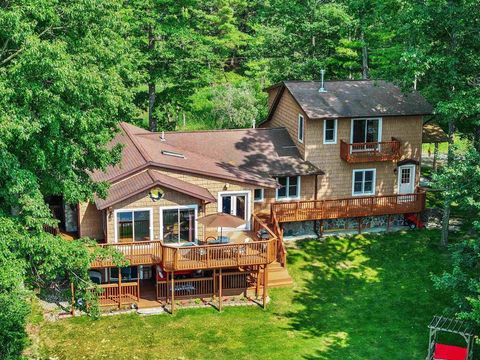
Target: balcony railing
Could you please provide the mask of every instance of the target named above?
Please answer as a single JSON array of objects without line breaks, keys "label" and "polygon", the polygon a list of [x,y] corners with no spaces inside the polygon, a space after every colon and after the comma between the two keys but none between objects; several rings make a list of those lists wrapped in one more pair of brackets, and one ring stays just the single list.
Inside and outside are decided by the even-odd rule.
[{"label": "balcony railing", "polygon": [[[125,258],[129,261],[130,265],[152,264],[156,264],[160,263],[164,246],[161,241],[140,241],[136,242],[98,244],[98,246],[106,248],[112,248],[123,254]],[[115,266],[112,260],[108,258],[109,259],[100,259],[94,260],[91,264],[91,268],[111,267]]]},{"label": "balcony railing", "polygon": [[[182,246],[176,246],[166,245],[159,241],[149,241],[109,244],[99,244],[99,246],[113,248],[124,255],[131,265],[145,265],[162,264],[163,269],[167,271],[188,270],[208,269],[257,265],[263,265],[268,264],[276,260],[276,255],[277,237],[266,225],[254,216],[254,224],[255,230],[264,227],[267,231],[266,239],[242,243],[237,243],[218,245]],[[110,258],[106,259],[98,259],[92,262],[91,268],[111,267],[116,266]]]},{"label": "balcony railing", "polygon": [[418,193],[360,197],[356,197],[337,199],[284,202],[275,202],[271,206],[272,217],[276,216],[278,222],[287,222],[341,218],[361,217],[410,213],[417,213],[423,211],[425,207],[425,192],[416,192]]},{"label": "balcony railing", "polygon": [[392,141],[357,143],[348,143],[342,140],[340,142],[340,158],[349,163],[362,163],[367,162],[390,161],[394,161],[400,159],[400,152],[401,144],[399,140],[392,138]]}]

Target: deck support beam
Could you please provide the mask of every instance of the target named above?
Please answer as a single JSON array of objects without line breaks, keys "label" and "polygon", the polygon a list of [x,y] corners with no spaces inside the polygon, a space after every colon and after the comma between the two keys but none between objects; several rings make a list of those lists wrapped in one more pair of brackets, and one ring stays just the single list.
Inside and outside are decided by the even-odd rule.
[{"label": "deck support beam", "polygon": [[75,299],[74,286],[73,282],[70,283],[71,295],[71,315],[74,316],[75,314]]},{"label": "deck support beam", "polygon": [[122,286],[122,278],[121,269],[122,268],[118,267],[118,296],[119,294],[118,306],[119,310],[121,308],[122,300],[122,290],[121,292]]},{"label": "deck support beam", "polygon": [[255,294],[255,298],[258,299],[259,293],[260,277],[260,266],[257,266],[256,283]]},{"label": "deck support beam", "polygon": [[[175,283],[174,275],[174,271],[172,271],[171,274],[171,313],[174,314],[175,312],[175,298],[174,291],[175,293],[175,288],[174,281]],[[168,275],[167,276],[168,278]]]},{"label": "deck support beam", "polygon": [[362,219],[360,216],[358,219],[358,234],[361,234],[362,229],[361,228],[362,223]]},{"label": "deck support beam", "polygon": [[265,265],[264,267],[263,280],[263,307],[265,310],[267,305],[266,301],[268,293],[268,265]]},{"label": "deck support beam", "polygon": [[222,289],[222,270],[220,267],[219,274],[219,311],[222,311],[223,300]]}]

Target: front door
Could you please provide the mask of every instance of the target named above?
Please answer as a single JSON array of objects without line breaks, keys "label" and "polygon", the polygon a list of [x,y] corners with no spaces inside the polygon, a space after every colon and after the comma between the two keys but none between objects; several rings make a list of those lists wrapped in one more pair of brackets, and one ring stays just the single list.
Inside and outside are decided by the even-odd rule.
[{"label": "front door", "polygon": [[404,165],[398,167],[398,194],[410,194],[414,193],[415,179],[415,165]]},{"label": "front door", "polygon": [[234,193],[230,194],[220,194],[219,211],[236,216],[246,221],[246,225],[240,227],[237,229],[244,229],[248,227],[248,205],[249,198],[248,193]]}]

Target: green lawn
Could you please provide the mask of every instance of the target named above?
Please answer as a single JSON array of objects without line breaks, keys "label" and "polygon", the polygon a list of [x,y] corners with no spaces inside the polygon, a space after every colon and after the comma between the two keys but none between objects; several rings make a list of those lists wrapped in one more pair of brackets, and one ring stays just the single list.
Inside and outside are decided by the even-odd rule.
[{"label": "green lawn", "polygon": [[448,266],[448,257],[437,248],[439,233],[425,230],[385,235],[365,235],[346,238],[329,238],[323,243],[317,240],[297,241],[288,251],[289,270],[295,281],[293,288],[271,289],[272,302],[266,312],[258,307],[226,308],[221,314],[212,309],[179,310],[175,316],[165,315],[142,317],[134,315],[104,317],[97,321],[84,317],[37,325],[35,333],[39,334],[38,348],[41,356],[62,359],[255,359],[424,359],[428,337],[427,325],[432,316],[440,313],[447,305],[448,297],[433,290],[430,274],[440,272]]}]

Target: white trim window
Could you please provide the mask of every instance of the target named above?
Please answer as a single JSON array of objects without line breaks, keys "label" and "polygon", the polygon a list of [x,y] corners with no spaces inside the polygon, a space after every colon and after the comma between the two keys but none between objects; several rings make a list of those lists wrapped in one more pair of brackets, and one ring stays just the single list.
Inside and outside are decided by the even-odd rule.
[{"label": "white trim window", "polygon": [[114,211],[114,222],[115,242],[127,242],[148,241],[153,240],[153,229],[152,225],[153,221],[153,213],[152,208],[139,208],[137,209],[119,209]]},{"label": "white trim window", "polygon": [[259,189],[254,189],[254,194],[253,199],[254,197],[254,202],[263,202],[264,200],[264,189],[262,188],[257,188]]},{"label": "white trim window", "polygon": [[292,176],[288,177],[277,177],[277,181],[281,187],[276,189],[276,200],[295,200],[300,198],[301,184],[301,180],[300,176]]},{"label": "white trim window", "polygon": [[359,143],[382,142],[382,118],[360,118],[356,119],[351,119],[351,132],[350,143]]},{"label": "white trim window", "polygon": [[324,119],[323,136],[323,143],[326,144],[336,144],[337,142],[337,119],[326,119],[325,121]]},{"label": "white trim window", "polygon": [[304,141],[305,123],[304,116],[301,114],[299,114],[298,117],[297,131],[298,137],[298,141],[301,143],[305,142]]},{"label": "white trim window", "polygon": [[353,170],[352,181],[352,195],[354,196],[371,195],[375,195],[376,177],[376,169],[360,169],[358,170]]},{"label": "white trim window", "polygon": [[160,238],[164,243],[173,244],[191,243],[196,242],[197,236],[197,227],[198,205],[186,205],[184,206],[170,206],[160,207]]}]

